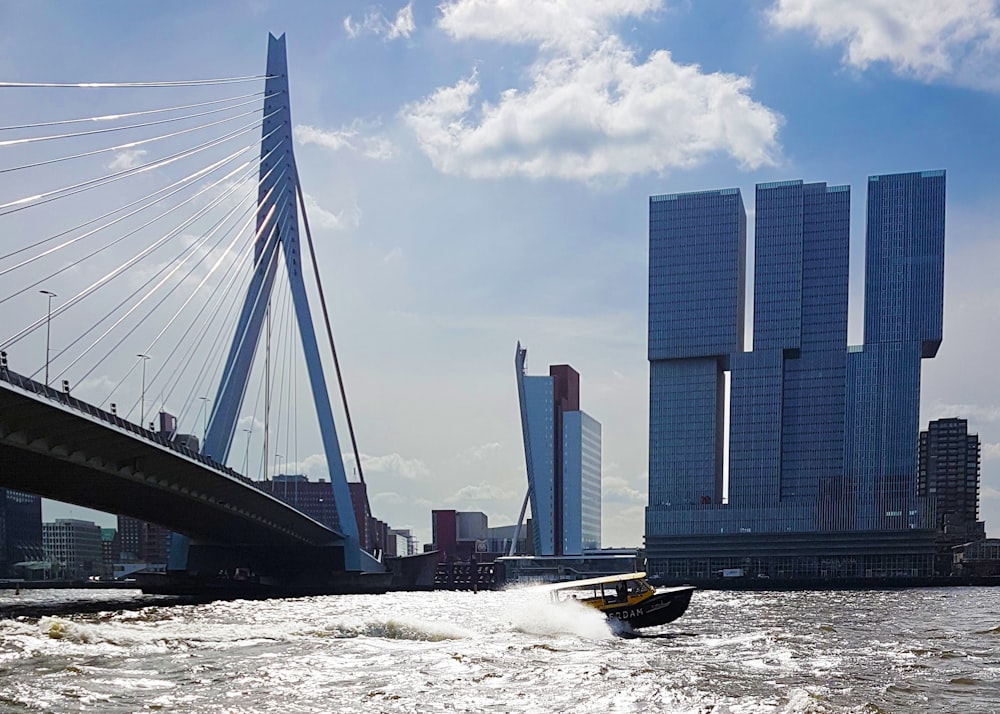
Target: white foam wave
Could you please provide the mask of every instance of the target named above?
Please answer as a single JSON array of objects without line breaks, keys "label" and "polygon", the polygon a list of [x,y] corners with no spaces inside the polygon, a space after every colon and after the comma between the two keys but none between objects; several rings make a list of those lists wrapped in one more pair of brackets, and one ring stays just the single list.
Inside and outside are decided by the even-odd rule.
[{"label": "white foam wave", "polygon": [[366,621],[358,624],[334,623],[326,628],[325,633],[338,637],[369,637],[396,640],[406,640],[430,642],[471,638],[472,633],[457,625],[445,622],[392,618],[394,619]]},{"label": "white foam wave", "polygon": [[529,634],[550,636],[561,635],[574,635],[582,638],[600,640],[613,638],[613,634],[608,624],[606,616],[598,610],[576,602],[553,603],[544,596],[526,594],[525,598],[511,614],[513,627],[517,631]]}]

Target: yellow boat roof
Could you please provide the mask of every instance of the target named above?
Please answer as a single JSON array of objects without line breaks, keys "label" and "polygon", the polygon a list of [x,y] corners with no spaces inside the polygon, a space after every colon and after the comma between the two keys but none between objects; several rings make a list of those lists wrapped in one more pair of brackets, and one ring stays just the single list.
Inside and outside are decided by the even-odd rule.
[{"label": "yellow boat roof", "polygon": [[538,586],[541,591],[559,591],[557,590],[591,587],[596,585],[609,584],[635,580],[643,580],[646,576],[646,572],[637,572],[633,573],[619,574],[600,577],[554,583]]}]

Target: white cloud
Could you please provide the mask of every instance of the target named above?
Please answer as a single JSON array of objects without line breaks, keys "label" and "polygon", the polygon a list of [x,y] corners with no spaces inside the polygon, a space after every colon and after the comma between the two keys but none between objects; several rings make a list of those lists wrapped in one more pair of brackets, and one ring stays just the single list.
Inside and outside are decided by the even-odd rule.
[{"label": "white cloud", "polygon": [[602,486],[603,498],[604,502],[631,504],[646,504],[647,500],[646,493],[632,487],[626,479],[620,477],[608,476],[605,474],[602,480]]},{"label": "white cloud", "polygon": [[507,88],[494,102],[479,99],[480,83],[476,73],[402,108],[403,119],[416,135],[421,148],[440,172],[479,178],[516,175],[583,180],[655,172],[697,165],[713,155],[726,153],[748,168],[774,163],[778,150],[776,137],[781,117],[749,97],[750,81],[745,77],[721,73],[704,74],[698,66],[676,64],[668,51],[655,51],[643,63],[610,28],[613,22],[627,16],[639,17],[656,9],[660,3],[653,0],[582,0],[578,3],[552,3],[540,6],[527,0],[488,3],[483,0],[458,0],[442,7],[441,27],[454,38],[532,43],[540,50],[531,70],[527,89]]},{"label": "white cloud", "polygon": [[971,432],[975,433],[976,429],[975,424],[985,422],[990,423],[1000,421],[1000,406],[994,405],[962,404],[954,404],[936,403],[931,409],[931,420],[946,418],[960,418],[967,419],[970,423],[969,427]]},{"label": "white cloud", "polygon": [[530,43],[548,47],[557,46],[578,52],[597,45],[607,36],[609,24],[623,17],[639,17],[659,9],[662,0],[575,0],[571,2],[556,2],[540,3],[534,0],[459,0],[441,7],[442,17],[439,26],[457,39],[473,39],[494,40],[512,43]]},{"label": "white cloud", "polygon": [[1000,443],[982,443],[982,458],[984,461],[991,460],[1000,460]]},{"label": "white cloud", "polygon": [[106,168],[113,171],[121,171],[137,167],[142,163],[143,158],[147,155],[148,151],[141,149],[136,149],[132,150],[124,150],[116,152],[112,160],[107,164]]},{"label": "white cloud", "polygon": [[391,141],[383,135],[366,133],[373,127],[355,119],[350,126],[337,130],[325,130],[307,125],[296,125],[293,130],[295,140],[303,145],[313,144],[335,151],[346,149],[376,160],[386,160],[394,157],[395,149]]},{"label": "white cloud", "polygon": [[382,492],[371,495],[370,499],[373,503],[388,505],[402,505],[410,503],[409,499],[400,494],[395,492],[388,491],[386,492]]},{"label": "white cloud", "polygon": [[770,21],[780,29],[808,30],[824,45],[845,45],[844,64],[863,69],[876,62],[887,62],[897,74],[925,81],[943,80],[971,88],[1000,90],[1000,78],[995,70],[1000,56],[1000,21],[995,0],[963,0],[959,2],[942,2],[938,0],[776,0],[769,12]]},{"label": "white cloud", "polygon": [[337,212],[330,211],[319,205],[315,198],[305,193],[304,198],[308,217],[312,225],[335,230],[347,230],[357,228],[361,221],[361,209],[356,203]]},{"label": "white cloud", "polygon": [[403,260],[403,253],[402,249],[398,245],[386,253],[383,259],[384,262],[389,263],[398,262]]},{"label": "white cloud", "polygon": [[516,494],[484,481],[478,484],[466,486],[460,489],[452,496],[444,500],[449,504],[471,504],[476,508],[480,508],[479,504],[484,501],[502,501],[517,498]]},{"label": "white cloud", "polygon": [[397,12],[395,18],[391,21],[381,12],[373,10],[368,12],[360,22],[355,22],[350,15],[344,18],[343,25],[345,30],[350,38],[354,39],[364,34],[381,36],[387,41],[401,38],[408,39],[415,29],[412,8],[412,2],[408,4]]},{"label": "white cloud", "polygon": [[314,454],[296,462],[288,462],[283,464],[279,464],[279,471],[290,474],[301,474],[306,475],[313,479],[329,479],[329,472],[328,463],[324,454]]},{"label": "white cloud", "polygon": [[468,448],[459,454],[457,458],[461,463],[470,464],[479,462],[495,454],[503,448],[499,442],[490,442],[485,444]]},{"label": "white cloud", "polygon": [[[430,470],[420,459],[407,459],[396,453],[378,456],[367,455],[362,453],[361,458],[363,470],[365,474],[375,473],[397,475],[410,480],[420,479],[430,475]],[[343,454],[345,463],[349,471],[355,460],[352,453]]]}]

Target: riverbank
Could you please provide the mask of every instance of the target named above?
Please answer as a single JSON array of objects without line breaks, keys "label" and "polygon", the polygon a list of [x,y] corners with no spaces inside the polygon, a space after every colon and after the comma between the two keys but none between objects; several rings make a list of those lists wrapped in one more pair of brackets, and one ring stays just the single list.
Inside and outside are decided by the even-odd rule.
[{"label": "riverbank", "polygon": [[740,591],[825,591],[848,590],[874,590],[942,587],[984,587],[1000,586],[1000,576],[928,576],[921,577],[847,578],[764,578],[742,577],[699,579],[650,579],[651,583],[658,585],[673,585],[692,584],[703,590]]},{"label": "riverbank", "polygon": [[0,590],[37,590],[60,589],[140,589],[135,580],[123,581],[117,581],[63,580],[31,581],[8,580],[0,580]]}]

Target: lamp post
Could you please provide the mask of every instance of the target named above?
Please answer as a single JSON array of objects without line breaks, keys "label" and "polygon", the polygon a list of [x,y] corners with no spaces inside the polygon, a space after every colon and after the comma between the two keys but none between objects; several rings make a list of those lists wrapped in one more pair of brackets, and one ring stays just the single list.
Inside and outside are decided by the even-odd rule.
[{"label": "lamp post", "polygon": [[272,474],[272,481],[278,474],[278,468],[279,460],[284,456],[281,454],[275,452],[274,468]]},{"label": "lamp post", "polygon": [[140,405],[140,426],[144,426],[144,403],[145,383],[146,363],[150,358],[150,356],[145,354],[136,354],[137,358],[141,359],[142,371]]},{"label": "lamp post", "polygon": [[45,370],[45,384],[47,388],[49,384],[50,345],[51,323],[51,312],[52,298],[57,297],[56,293],[46,290],[40,290],[39,292],[47,296],[48,300],[48,305],[46,325],[46,347]]},{"label": "lamp post", "polygon": [[252,431],[252,427],[250,428],[244,428],[243,430],[247,435],[245,455],[244,463],[243,468],[243,475],[247,476],[250,441]]},{"label": "lamp post", "polygon": [[201,396],[197,398],[202,401],[201,408],[203,419],[203,429],[202,446],[207,436],[207,417],[208,419],[207,408],[208,404],[212,400],[206,396]]}]

